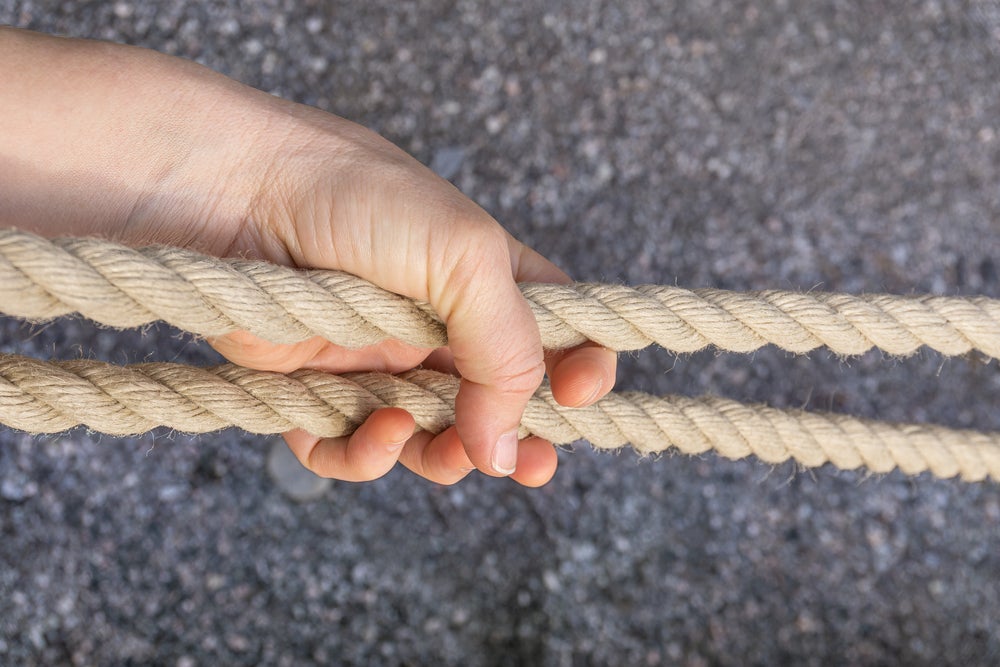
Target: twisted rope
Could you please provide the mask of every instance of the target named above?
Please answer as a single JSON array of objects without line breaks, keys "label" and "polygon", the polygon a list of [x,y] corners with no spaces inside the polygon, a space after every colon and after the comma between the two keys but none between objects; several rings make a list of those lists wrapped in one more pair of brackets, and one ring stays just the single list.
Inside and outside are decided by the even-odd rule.
[{"label": "twisted rope", "polygon": [[[6,313],[38,321],[76,312],[107,325],[133,328],[159,319],[202,336],[216,336],[243,329],[270,341],[291,344],[317,335],[344,346],[361,347],[392,337],[426,348],[447,343],[444,325],[429,306],[386,292],[357,277],[333,271],[300,271],[261,262],[213,258],[180,248],[152,247],[137,250],[97,239],[48,240],[16,230],[0,230],[0,307]],[[373,410],[390,405],[409,410],[421,429],[438,432],[451,425],[458,379],[418,369],[397,378],[377,373],[337,377],[303,369],[284,376],[227,365],[204,370],[169,363],[118,367],[91,361],[46,362],[0,354],[0,423],[31,432],[56,432],[78,425],[117,435],[142,432],[161,425],[196,433],[234,426],[256,433],[277,433],[300,427],[322,437],[350,434]],[[746,353],[769,343],[800,353],[824,345],[841,354],[859,354],[875,346],[894,354],[909,354],[924,345],[948,355],[976,350],[1000,358],[1000,301],[979,297],[851,295],[776,291],[748,293],[657,286],[577,285],[521,285],[548,349],[562,349],[591,339],[615,351],[638,349],[654,343],[681,353],[712,346]],[[712,450],[733,460],[752,454],[771,464],[793,459],[806,466],[865,467],[879,473],[897,468],[911,475],[927,470],[938,476],[1000,480],[1000,435],[922,425],[896,425],[842,416],[750,406],[719,398],[656,397],[634,392],[611,394],[589,408],[562,408],[543,385],[523,415],[521,437],[534,434],[561,444],[585,438],[598,448],[618,448],[630,442],[642,454],[676,449],[692,455]]]},{"label": "twisted rope", "polygon": [[[204,337],[244,330],[276,343],[294,343],[317,335],[346,347],[363,347],[391,337],[425,348],[446,345],[445,327],[429,306],[385,291],[357,277],[334,271],[303,271],[256,261],[214,258],[181,248],[153,247],[136,250],[98,239],[65,239],[50,241],[15,229],[0,231],[0,308],[8,314],[39,322],[75,312],[109,326],[129,328],[160,320]],[[838,354],[855,355],[876,347],[896,355],[910,355],[923,345],[950,356],[977,350],[991,357],[1000,357],[1000,301],[983,297],[863,295],[781,291],[737,292],[652,285],[637,287],[601,284],[550,285],[524,284],[521,290],[534,312],[546,349],[563,349],[591,340],[615,351],[637,350],[655,343],[675,352],[692,352],[711,345],[727,351],[748,352],[770,343],[799,354],[824,345]]]},{"label": "twisted rope", "polygon": [[[453,423],[453,405],[459,382],[455,377],[426,370],[416,370],[397,376],[369,372],[335,376],[304,369],[285,375],[225,365],[205,369],[161,362],[122,367],[86,360],[46,362],[14,355],[0,355],[0,423],[31,432],[57,432],[80,425],[115,435],[139,433],[162,425],[188,432],[204,432],[234,426],[256,433],[277,433],[300,427],[322,437],[350,435],[374,410],[391,405],[409,411],[421,429],[437,433]],[[791,459],[809,468],[831,463],[842,470],[865,467],[878,474],[898,468],[909,475],[929,471],[939,477],[961,476],[965,481],[1000,480],[1000,435],[922,425],[900,425],[836,415],[746,405],[720,398],[657,397],[637,392],[611,394],[587,408],[566,408],[556,402],[547,386],[541,387],[529,403],[522,422],[521,438],[533,434],[560,444],[584,439],[601,449],[617,449],[629,443],[644,455],[674,449],[690,455],[713,451],[729,459],[740,459],[752,454],[775,465]]]}]

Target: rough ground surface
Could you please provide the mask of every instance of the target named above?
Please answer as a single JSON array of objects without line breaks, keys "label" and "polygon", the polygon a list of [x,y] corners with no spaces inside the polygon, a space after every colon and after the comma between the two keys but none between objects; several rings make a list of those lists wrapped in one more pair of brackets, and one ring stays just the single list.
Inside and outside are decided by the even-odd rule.
[{"label": "rough ground surface", "polygon": [[[597,455],[582,445],[564,456],[556,481],[539,491],[477,476],[453,488],[434,487],[400,470],[371,485],[333,484],[320,499],[298,505],[281,493],[264,470],[269,441],[229,432],[197,439],[165,432],[127,441],[78,433],[34,439],[6,430],[0,440],[0,664],[139,664],[750,665],[805,664],[994,665],[1000,660],[1000,485],[765,466],[753,461]],[[257,87],[350,117],[375,128],[442,172],[513,231],[582,279],[705,286],[1000,295],[1000,6],[985,1],[733,2],[434,1],[76,2],[0,0],[0,23],[144,45],[199,61]],[[902,361],[875,354],[844,361],[821,352],[798,358],[768,348],[748,357],[707,352],[677,359],[655,351],[624,359],[618,386],[657,392],[717,393],[738,399],[1000,430],[998,363],[923,354]],[[0,348],[39,355],[208,360],[211,352],[164,329],[118,334],[71,321],[35,329],[4,320]]]}]

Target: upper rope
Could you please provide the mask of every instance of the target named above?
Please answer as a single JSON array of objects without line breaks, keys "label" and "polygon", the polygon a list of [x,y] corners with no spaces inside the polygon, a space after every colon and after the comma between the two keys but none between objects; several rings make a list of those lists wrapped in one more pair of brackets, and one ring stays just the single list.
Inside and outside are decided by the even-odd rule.
[{"label": "upper rope", "polygon": [[[130,248],[98,239],[61,239],[52,241],[18,230],[1,230],[0,235],[0,311],[37,322],[76,312],[103,324],[126,329],[159,320],[201,336],[220,336],[240,329],[275,343],[292,343],[319,336],[344,347],[364,347],[391,337],[423,348],[447,345],[445,326],[429,306],[388,292],[354,275],[324,270],[303,271],[258,261],[214,258],[186,249],[167,247]],[[865,295],[783,291],[739,292],[651,285],[632,288],[619,285],[578,283],[569,285],[524,284],[520,287],[537,320],[544,348],[565,349],[589,340],[616,351],[637,350],[655,343],[673,352],[693,352],[710,345],[726,351],[751,352],[769,343],[798,354],[823,346],[838,354],[857,355],[876,347],[895,355],[910,355],[923,345],[950,356],[977,350],[991,357],[1000,357],[1000,301],[984,297]]]}]

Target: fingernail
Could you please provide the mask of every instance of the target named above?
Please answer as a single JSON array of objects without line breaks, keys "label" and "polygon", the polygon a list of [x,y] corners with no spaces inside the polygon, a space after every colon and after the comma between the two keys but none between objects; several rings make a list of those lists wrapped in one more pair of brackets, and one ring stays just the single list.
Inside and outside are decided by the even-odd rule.
[{"label": "fingernail", "polygon": [[517,459],[517,452],[518,442],[516,429],[501,435],[494,447],[491,459],[491,464],[494,470],[503,475],[509,475],[515,472]]}]

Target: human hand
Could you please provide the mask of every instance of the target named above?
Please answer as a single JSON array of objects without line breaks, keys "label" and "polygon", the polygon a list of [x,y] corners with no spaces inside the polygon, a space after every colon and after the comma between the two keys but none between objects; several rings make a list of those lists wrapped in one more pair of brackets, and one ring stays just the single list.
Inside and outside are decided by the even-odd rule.
[{"label": "human hand", "polygon": [[267,258],[300,266],[340,269],[359,275],[389,290],[431,303],[449,327],[449,348],[434,352],[391,342],[352,352],[318,339],[293,346],[272,345],[240,333],[212,343],[231,360],[246,366],[279,370],[307,367],[333,372],[370,369],[398,372],[423,363],[458,371],[463,380],[456,404],[456,426],[437,436],[413,432],[413,419],[401,410],[380,410],[350,439],[320,439],[299,430],[285,435],[297,457],[315,472],[341,478],[370,479],[385,473],[399,459],[413,471],[437,482],[455,482],[474,466],[490,475],[508,475],[529,486],[546,482],[555,471],[556,459],[552,444],[534,437],[517,444],[516,429],[525,404],[538,385],[547,365],[557,399],[568,405],[585,405],[612,389],[615,355],[594,345],[544,357],[534,319],[516,286],[517,281],[568,282],[568,277],[548,261],[510,236],[487,214],[451,186],[384,139],[352,123],[304,107],[277,105],[284,124],[280,142],[268,151],[273,177],[258,193],[241,245],[255,253],[274,244],[253,241],[263,233],[278,241],[284,252]]},{"label": "human hand", "polygon": [[[283,371],[306,367],[332,372],[372,369],[397,372],[422,364],[455,371],[462,376],[454,427],[436,436],[415,431],[411,416],[399,409],[378,410],[350,438],[320,439],[298,430],[284,436],[305,466],[320,475],[358,481],[378,478],[399,461],[418,474],[440,483],[456,482],[474,468],[529,485],[545,484],[556,469],[553,445],[536,437],[517,443],[516,430],[522,410],[547,369],[556,400],[566,405],[587,405],[610,390],[614,382],[615,354],[595,346],[544,355],[534,320],[515,282],[566,282],[568,276],[538,254],[515,240],[479,207],[398,148],[364,128],[321,111],[274,98],[186,62],[137,49],[15,34],[16,49],[3,40],[13,31],[0,31],[0,64],[19,58],[21,67],[49,58],[49,71],[64,71],[68,63],[87,68],[87,82],[63,81],[51,98],[23,86],[21,101],[0,94],[0,107],[14,130],[30,104],[34,115],[49,109],[62,133],[39,148],[25,140],[9,153],[38,168],[52,188],[72,174],[57,198],[31,196],[31,183],[12,183],[8,207],[0,206],[0,221],[52,234],[97,232],[133,243],[162,242],[192,246],[221,255],[244,255],[302,267],[341,269],[393,291],[431,304],[448,326],[449,348],[433,351],[391,341],[352,351],[315,339],[295,345],[274,345],[241,332],[211,341],[230,360],[249,367]],[[68,95],[85,114],[58,113]],[[39,209],[59,211],[58,215],[38,215]]]}]

